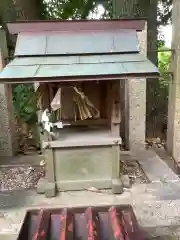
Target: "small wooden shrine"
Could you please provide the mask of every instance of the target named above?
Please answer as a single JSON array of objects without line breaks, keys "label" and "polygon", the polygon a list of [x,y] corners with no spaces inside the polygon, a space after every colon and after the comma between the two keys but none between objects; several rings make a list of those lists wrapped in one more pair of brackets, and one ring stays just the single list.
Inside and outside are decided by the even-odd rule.
[{"label": "small wooden shrine", "polygon": [[39,181],[38,192],[50,197],[55,195],[55,191],[81,190],[93,187],[99,189],[112,188],[113,193],[122,193],[120,174],[120,146],[121,142],[120,131],[121,116],[120,109],[120,79],[158,77],[158,69],[144,56],[140,52],[137,31],[142,31],[146,22],[142,20],[91,20],[89,21],[67,21],[21,22],[8,24],[9,31],[13,34],[18,34],[14,58],[4,69],[0,76],[0,82],[5,83],[36,83],[36,93],[39,97],[38,105],[40,112],[39,116],[41,128],[41,143],[46,162],[46,178]]}]

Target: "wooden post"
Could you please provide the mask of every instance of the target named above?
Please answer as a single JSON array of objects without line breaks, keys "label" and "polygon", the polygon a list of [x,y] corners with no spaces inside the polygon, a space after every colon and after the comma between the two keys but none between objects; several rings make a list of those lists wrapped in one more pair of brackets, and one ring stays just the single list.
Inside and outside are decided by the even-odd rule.
[{"label": "wooden post", "polygon": [[121,120],[120,103],[120,80],[115,80],[117,81],[113,81],[112,85],[111,94],[111,102],[112,106],[111,119],[111,131],[113,136],[115,137],[119,137],[120,135],[120,124]]},{"label": "wooden post", "polygon": [[[113,137],[118,138],[120,137],[120,124],[121,120],[120,101],[120,80],[115,80],[117,81],[112,81],[111,96],[111,132]],[[118,144],[112,146],[113,155],[112,162],[112,192],[116,194],[119,194],[123,192],[123,188],[122,183],[120,177],[120,145]]]}]

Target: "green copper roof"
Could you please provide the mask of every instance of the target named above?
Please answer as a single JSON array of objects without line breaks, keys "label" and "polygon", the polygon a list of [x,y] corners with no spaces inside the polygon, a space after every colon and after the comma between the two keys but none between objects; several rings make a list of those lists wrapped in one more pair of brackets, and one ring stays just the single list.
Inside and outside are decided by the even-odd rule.
[{"label": "green copper roof", "polygon": [[[0,75],[0,82],[9,83],[28,82],[66,81],[64,82],[75,81],[98,80],[109,80],[134,77],[144,78],[149,77],[158,77],[158,69],[144,56],[140,54],[139,43],[136,31],[135,29],[124,29],[112,28],[112,30],[108,24],[109,29],[82,30],[80,26],[78,31],[55,31],[19,32],[15,50],[14,59],[4,69]],[[91,23],[89,22],[89,28]]]},{"label": "green copper roof", "polygon": [[50,55],[70,55],[77,54],[75,55],[86,54],[97,54],[106,53],[139,52],[139,44],[136,31],[134,30],[123,30],[117,31],[96,31],[92,32],[88,31],[66,32],[41,32],[34,34],[30,32],[26,33],[21,33],[18,35],[16,47],[14,56],[27,56]]},{"label": "green copper roof", "polygon": [[133,54],[118,54],[110,55],[78,56],[40,57],[30,57],[16,58],[4,68],[3,72],[0,75],[0,82],[17,82],[40,81],[51,80],[52,78],[56,78],[60,81],[78,81],[86,78],[90,78],[98,80],[98,76],[102,79],[111,79],[116,78],[116,79],[130,75],[130,76],[135,77],[149,76],[153,77],[158,75],[158,69],[146,58],[140,54],[135,53]]}]

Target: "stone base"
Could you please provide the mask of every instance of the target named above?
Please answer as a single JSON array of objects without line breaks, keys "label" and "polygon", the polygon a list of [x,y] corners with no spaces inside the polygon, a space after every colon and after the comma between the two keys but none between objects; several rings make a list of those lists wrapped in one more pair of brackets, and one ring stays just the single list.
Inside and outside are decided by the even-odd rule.
[{"label": "stone base", "polygon": [[55,197],[56,195],[56,184],[55,183],[51,183],[49,181],[46,187],[45,194],[46,197]]},{"label": "stone base", "polygon": [[42,178],[38,181],[37,186],[37,193],[40,194],[44,194],[46,189],[46,187],[48,183],[47,179],[43,178]]},{"label": "stone base", "polygon": [[122,175],[121,178],[121,182],[122,180],[123,187],[128,188],[130,188],[131,187],[131,183],[128,175]]},{"label": "stone base", "polygon": [[55,197],[56,195],[56,184],[54,183],[48,182],[48,180],[44,178],[42,178],[38,181],[37,188],[37,193],[40,194],[45,194],[46,197]]},{"label": "stone base", "polygon": [[123,192],[123,184],[121,180],[122,179],[113,179],[112,182],[112,193],[115,194],[122,194]]}]

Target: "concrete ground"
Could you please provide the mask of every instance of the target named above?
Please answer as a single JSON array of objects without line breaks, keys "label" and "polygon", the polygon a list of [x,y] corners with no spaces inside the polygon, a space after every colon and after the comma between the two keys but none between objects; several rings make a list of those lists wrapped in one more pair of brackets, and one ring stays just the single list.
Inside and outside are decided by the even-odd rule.
[{"label": "concrete ground", "polygon": [[0,239],[11,240],[16,239],[19,230],[23,221],[24,216],[27,209],[35,208],[56,207],[76,206],[93,205],[91,206],[100,205],[107,205],[130,204],[133,206],[135,212],[140,225],[143,228],[147,235],[148,239],[180,239],[180,180],[174,172],[160,158],[155,152],[149,150],[144,152],[133,154],[135,155],[123,153],[122,158],[127,158],[138,159],[148,177],[151,182],[150,184],[139,184],[133,185],[131,189],[125,189],[125,192],[121,195],[112,195],[111,192],[98,193],[86,191],[76,192],[64,192],[60,194],[55,198],[48,199],[43,196],[45,195],[37,195],[34,190],[18,191],[5,194],[3,193],[0,194]]}]

